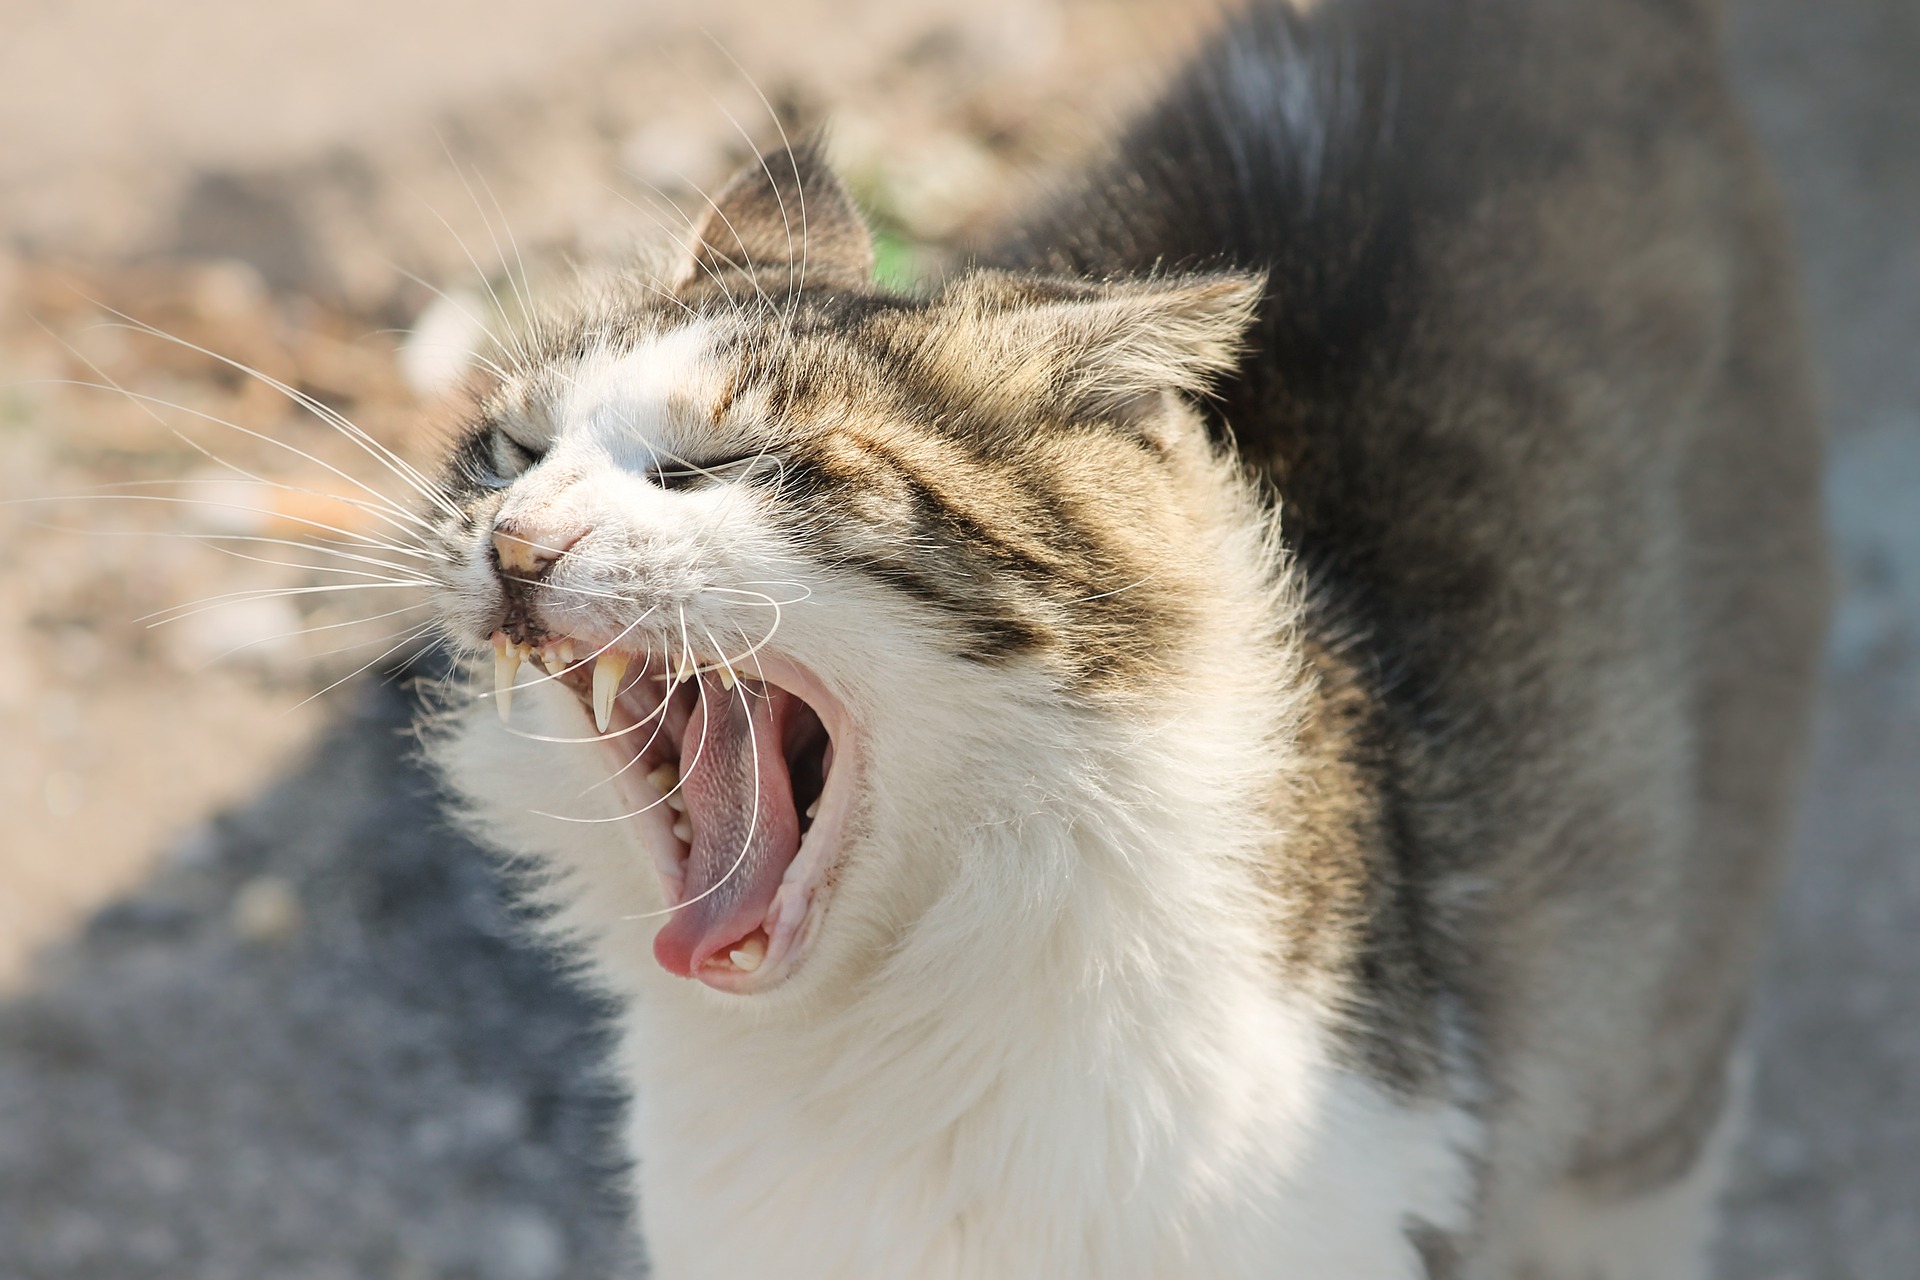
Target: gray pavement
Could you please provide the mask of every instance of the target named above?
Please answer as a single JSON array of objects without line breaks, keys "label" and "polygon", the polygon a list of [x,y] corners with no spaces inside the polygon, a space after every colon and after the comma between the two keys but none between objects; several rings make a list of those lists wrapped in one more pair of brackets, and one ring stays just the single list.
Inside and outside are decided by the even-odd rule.
[{"label": "gray pavement", "polygon": [[1760,1068],[1756,1125],[1725,1233],[1723,1273],[1730,1280],[1907,1280],[1920,1274],[1920,126],[1920,7],[1900,0],[1761,0],[1734,6],[1734,69],[1778,168],[1799,230],[1811,320],[1823,371],[1832,434],[1829,493],[1843,595],[1836,617],[1817,750],[1795,863],[1757,1015]]}]

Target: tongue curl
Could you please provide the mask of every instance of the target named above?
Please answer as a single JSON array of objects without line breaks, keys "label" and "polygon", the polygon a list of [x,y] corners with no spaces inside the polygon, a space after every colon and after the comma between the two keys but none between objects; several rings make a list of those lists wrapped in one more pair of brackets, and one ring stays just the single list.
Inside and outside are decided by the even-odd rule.
[{"label": "tongue curl", "polygon": [[726,693],[715,683],[703,683],[701,698],[682,736],[681,789],[694,837],[682,887],[683,901],[655,936],[655,959],[671,973],[689,978],[712,956],[722,954],[760,927],[800,843],[799,822],[783,746],[788,720],[801,703],[794,696],[772,685],[744,684]]}]

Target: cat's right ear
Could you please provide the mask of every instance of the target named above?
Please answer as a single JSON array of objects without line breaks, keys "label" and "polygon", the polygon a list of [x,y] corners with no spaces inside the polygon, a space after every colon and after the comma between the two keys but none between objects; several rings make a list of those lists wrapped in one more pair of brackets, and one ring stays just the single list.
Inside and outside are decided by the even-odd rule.
[{"label": "cat's right ear", "polygon": [[1225,272],[1102,281],[1055,279],[984,270],[959,278],[934,299],[902,348],[928,381],[956,396],[1015,418],[1040,406],[1069,414],[1102,413],[1161,393],[1202,394],[1239,359],[1266,284],[1262,274]]},{"label": "cat's right ear", "polygon": [[693,249],[676,277],[675,287],[732,273],[779,277],[781,285],[817,283],[854,287],[870,284],[875,260],[870,232],[847,190],[825,160],[819,140],[815,139],[772,150],[742,168],[710,203],[709,211],[698,223]]}]

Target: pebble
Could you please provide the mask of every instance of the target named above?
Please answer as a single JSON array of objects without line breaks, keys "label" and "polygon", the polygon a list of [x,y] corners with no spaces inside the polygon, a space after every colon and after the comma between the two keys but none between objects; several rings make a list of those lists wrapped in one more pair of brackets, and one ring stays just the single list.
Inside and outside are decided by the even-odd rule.
[{"label": "pebble", "polygon": [[470,293],[453,289],[435,300],[417,319],[399,351],[400,370],[409,387],[423,398],[431,398],[453,389],[471,366],[476,355],[486,341],[489,304]]},{"label": "pebble", "polygon": [[499,1210],[490,1217],[483,1232],[484,1242],[476,1261],[483,1280],[557,1280],[565,1272],[569,1259],[565,1238],[550,1216],[538,1209],[526,1205]]},{"label": "pebble", "polygon": [[231,924],[236,935],[250,943],[273,946],[283,945],[299,933],[304,924],[304,911],[292,886],[278,876],[261,875],[243,884],[234,896],[230,913]]}]

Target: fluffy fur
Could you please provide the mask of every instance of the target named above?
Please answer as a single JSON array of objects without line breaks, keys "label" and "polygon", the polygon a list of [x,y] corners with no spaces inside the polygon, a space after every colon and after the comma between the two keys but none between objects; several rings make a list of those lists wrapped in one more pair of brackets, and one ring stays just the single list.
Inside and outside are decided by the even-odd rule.
[{"label": "fluffy fur", "polygon": [[[768,988],[733,995],[667,974],[649,950],[665,911],[656,840],[563,678],[524,681],[511,727],[481,700],[448,716],[431,741],[476,830],[522,862],[555,927],[620,1003],[641,1221],[658,1276],[1539,1278],[1697,1277],[1732,1122],[1726,1075],[1794,777],[1824,599],[1812,425],[1776,217],[1715,74],[1711,21],[1692,5],[1324,2],[1305,14],[1273,4],[1243,15],[1095,169],[924,299],[879,291],[858,214],[812,150],[774,152],[735,180],[674,272],[609,279],[530,334],[448,466],[446,629],[477,655],[490,638],[789,663],[830,694],[843,717],[829,786],[846,803],[797,966]],[[523,574],[500,555],[500,534],[541,552]]]}]

